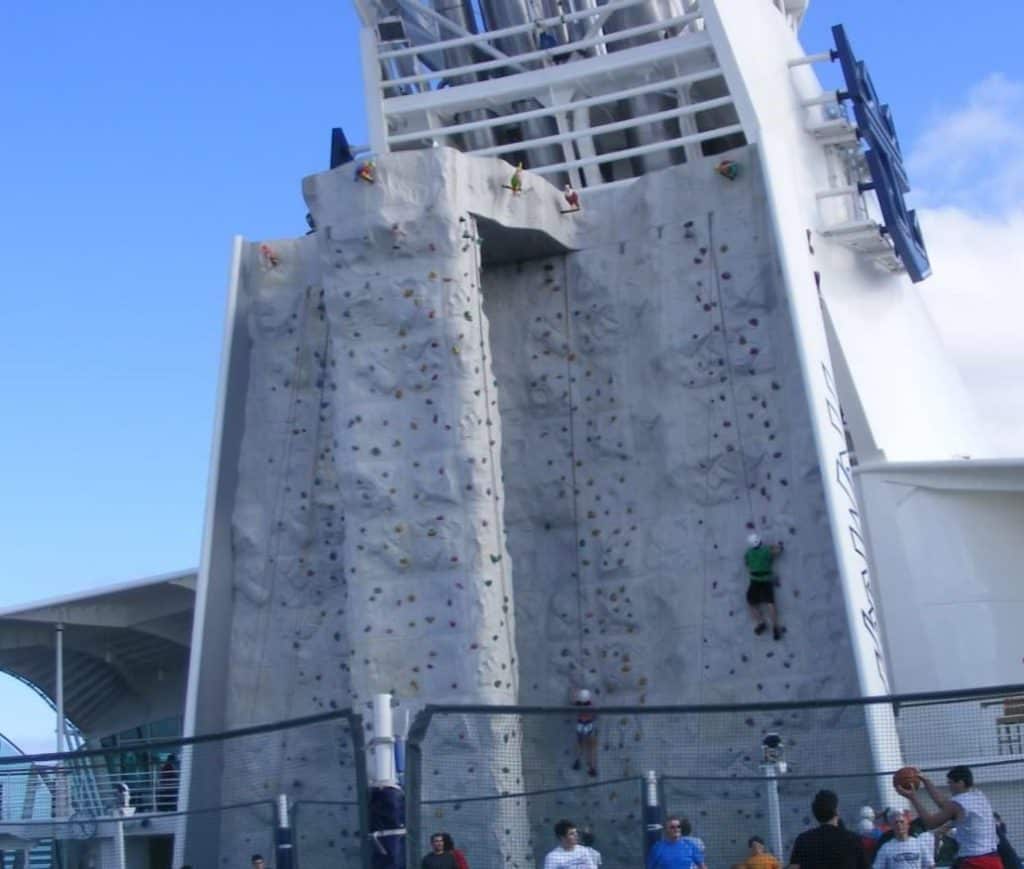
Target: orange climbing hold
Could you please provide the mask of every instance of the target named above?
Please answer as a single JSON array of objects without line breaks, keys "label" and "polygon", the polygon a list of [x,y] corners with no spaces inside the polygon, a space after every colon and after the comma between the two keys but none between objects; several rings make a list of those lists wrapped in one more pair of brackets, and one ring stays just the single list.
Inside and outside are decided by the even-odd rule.
[{"label": "orange climbing hold", "polygon": [[375,171],[376,165],[374,160],[368,160],[359,164],[356,170],[354,180],[361,180],[368,183],[375,183]]}]

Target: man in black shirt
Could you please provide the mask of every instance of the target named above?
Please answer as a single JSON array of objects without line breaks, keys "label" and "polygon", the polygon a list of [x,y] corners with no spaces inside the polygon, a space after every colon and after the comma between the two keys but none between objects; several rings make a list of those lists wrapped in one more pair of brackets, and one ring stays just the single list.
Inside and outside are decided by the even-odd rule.
[{"label": "man in black shirt", "polygon": [[431,851],[421,859],[421,869],[457,869],[457,865],[452,851],[446,851],[443,833],[434,833],[430,838]]},{"label": "man in black shirt", "polygon": [[838,798],[834,792],[822,789],[815,796],[811,806],[812,813],[821,826],[801,833],[795,840],[788,869],[868,869],[869,864],[858,836],[839,825]]}]

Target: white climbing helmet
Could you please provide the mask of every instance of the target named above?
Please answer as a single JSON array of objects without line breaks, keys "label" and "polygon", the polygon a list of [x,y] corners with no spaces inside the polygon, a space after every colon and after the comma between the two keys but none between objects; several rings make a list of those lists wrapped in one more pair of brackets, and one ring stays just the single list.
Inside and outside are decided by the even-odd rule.
[{"label": "white climbing helmet", "polygon": [[757,547],[761,545],[761,537],[755,533],[751,533],[747,538],[747,542],[748,546],[753,547]]},{"label": "white climbing helmet", "polygon": [[866,819],[872,821],[875,819],[875,812],[873,808],[869,805],[864,805],[860,810],[860,819]]},{"label": "white climbing helmet", "polygon": [[591,701],[591,693],[587,688],[583,688],[578,690],[576,696],[577,702],[582,703],[587,703]]}]

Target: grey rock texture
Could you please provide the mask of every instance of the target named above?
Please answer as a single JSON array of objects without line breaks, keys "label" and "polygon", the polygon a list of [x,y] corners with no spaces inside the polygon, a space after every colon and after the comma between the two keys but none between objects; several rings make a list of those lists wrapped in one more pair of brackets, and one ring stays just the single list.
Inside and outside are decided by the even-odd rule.
[{"label": "grey rock texture", "polygon": [[[319,230],[307,238],[251,246],[241,287],[248,298],[251,372],[235,514],[235,598],[228,716],[230,727],[367,702],[373,692],[390,691],[413,709],[427,702],[566,704],[576,689],[588,687],[600,705],[722,703],[851,696],[856,684],[799,366],[754,149],[734,152],[743,169],[734,182],[712,171],[717,158],[677,167],[593,195],[579,214],[563,214],[560,193],[529,174],[521,196],[507,189],[509,166],[441,149],[389,155],[379,161],[376,184],[353,180],[352,166],[310,177],[303,188]],[[441,719],[427,746],[426,795],[440,798],[582,784],[582,773],[571,771],[573,735],[565,716],[531,719]],[[751,774],[762,733],[780,726],[779,715],[760,714],[727,720],[618,717],[599,721],[601,778],[633,776],[650,769],[690,776]],[[509,800],[472,815],[438,807],[433,817],[473,847],[473,866],[528,865],[549,843],[550,803]],[[785,544],[778,601],[791,633],[781,642],[753,635],[745,605],[744,538],[751,529]],[[861,715],[834,715],[824,731],[817,716],[786,713],[786,737],[837,771],[868,762]],[[296,733],[266,753],[267,793],[330,790],[333,771],[320,749]],[[635,829],[622,827],[623,795],[603,788],[563,812],[615,833],[603,843],[608,854],[635,852]],[[697,815],[708,800],[728,800],[730,815],[756,822],[763,800],[758,784],[670,788],[677,810]],[[806,811],[806,788],[795,788],[784,809],[795,818]],[[245,835],[229,831],[224,854],[239,853]],[[484,257],[489,242],[503,262]],[[714,863],[735,857],[712,849]]]}]

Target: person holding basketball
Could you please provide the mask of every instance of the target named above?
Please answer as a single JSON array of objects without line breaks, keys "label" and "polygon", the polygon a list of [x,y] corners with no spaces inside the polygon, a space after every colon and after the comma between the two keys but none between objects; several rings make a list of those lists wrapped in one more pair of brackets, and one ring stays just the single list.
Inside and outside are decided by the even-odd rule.
[{"label": "person holding basketball", "polygon": [[[973,787],[973,773],[968,766],[958,765],[950,769],[946,777],[950,792],[949,798],[939,790],[929,778],[918,772],[913,780],[908,781],[906,777],[894,778],[894,788],[912,804],[926,828],[930,830],[951,822],[956,826],[954,836],[958,844],[957,855],[954,865],[958,869],[1002,869],[1003,864],[997,852],[998,841],[992,807],[984,794]],[[917,792],[918,785],[923,786],[938,808],[931,813],[926,810]]]}]

